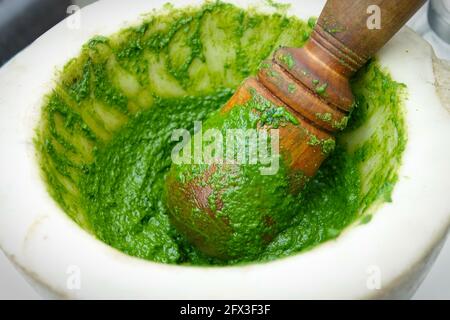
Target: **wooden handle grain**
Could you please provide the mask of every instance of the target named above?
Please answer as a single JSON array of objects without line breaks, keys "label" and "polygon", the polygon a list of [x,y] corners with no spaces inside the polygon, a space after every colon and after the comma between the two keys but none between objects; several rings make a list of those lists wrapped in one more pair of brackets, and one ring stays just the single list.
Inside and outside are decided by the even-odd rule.
[{"label": "wooden handle grain", "polygon": [[392,37],[427,0],[328,0],[317,23],[315,30],[315,36],[324,39],[318,40],[336,48],[343,53],[338,57],[358,69],[371,57],[389,41]]}]

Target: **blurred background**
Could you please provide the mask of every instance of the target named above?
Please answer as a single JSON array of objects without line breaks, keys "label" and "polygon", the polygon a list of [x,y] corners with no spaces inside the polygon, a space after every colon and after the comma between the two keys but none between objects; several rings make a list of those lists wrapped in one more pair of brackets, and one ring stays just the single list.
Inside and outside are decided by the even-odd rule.
[{"label": "blurred background", "polygon": [[68,7],[73,4],[83,7],[97,0],[0,0],[0,66],[7,62],[10,58],[60,21],[67,17],[68,13]]},{"label": "blurred background", "polygon": [[[69,5],[85,6],[97,0],[0,0],[0,67],[16,54],[60,21],[70,15]],[[439,58],[450,60],[450,0],[431,0],[409,21],[408,26],[412,28],[431,44]],[[447,242],[431,271],[415,295],[414,299],[450,299],[450,243]],[[38,295],[20,275],[9,262],[0,249],[0,299],[39,299]]]}]

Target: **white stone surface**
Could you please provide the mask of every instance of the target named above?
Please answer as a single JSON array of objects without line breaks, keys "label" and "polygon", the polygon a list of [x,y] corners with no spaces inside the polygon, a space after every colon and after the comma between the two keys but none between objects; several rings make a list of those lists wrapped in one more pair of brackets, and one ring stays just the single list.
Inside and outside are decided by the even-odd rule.
[{"label": "white stone surface", "polygon": [[[14,173],[15,179],[8,179],[8,189],[23,187],[28,201],[17,206],[1,202],[0,243],[5,250],[15,255],[15,261],[36,273],[34,277],[48,284],[66,297],[109,297],[113,298],[136,297],[205,297],[212,298],[243,297],[266,298],[279,291],[279,298],[313,297],[334,298],[356,298],[370,295],[364,287],[366,276],[364,266],[371,261],[382,264],[388,283],[401,276],[409,265],[422,261],[430,245],[434,245],[429,234],[443,232],[434,219],[424,219],[419,204],[414,203],[416,192],[421,191],[429,201],[435,200],[427,188],[433,180],[427,180],[424,188],[414,189],[414,185],[402,178],[394,194],[394,203],[400,203],[398,212],[387,206],[380,210],[369,225],[346,233],[338,241],[329,243],[308,253],[266,265],[217,270],[163,266],[127,257],[94,240],[61,214],[38,182],[35,169],[29,161],[31,146],[22,146],[29,143],[29,133],[14,125],[19,118],[29,124],[36,116],[40,95],[48,90],[53,69],[44,61],[37,60],[49,54],[52,44],[65,49],[49,58],[59,65],[75,54],[81,43],[95,33],[109,33],[121,26],[123,22],[115,22],[102,26],[101,22],[131,20],[140,12],[145,12],[153,6],[152,2],[135,0],[135,6],[131,8],[120,1],[108,1],[108,12],[92,9],[85,14],[85,29],[61,38],[64,26],[60,25],[58,31],[47,35],[32,52],[25,53],[15,61],[14,71],[9,70],[10,79],[27,79],[31,97],[16,95],[17,107],[26,102],[32,110],[17,110],[0,123],[0,128],[10,130],[16,137],[8,154],[22,171]],[[419,133],[427,133],[423,117],[435,120],[444,116],[444,123],[437,122],[434,130],[440,130],[448,136],[448,118],[437,106],[436,98],[431,93],[432,83],[407,106],[412,112],[408,121],[417,132],[409,137],[423,146],[423,150],[407,150],[404,174],[413,174],[419,163],[427,161],[426,157],[419,160],[420,151],[428,151]],[[450,246],[447,245],[427,279],[417,293],[415,298],[450,298],[450,287],[448,273],[450,269]],[[1,253],[0,258],[0,298],[39,298]],[[383,64],[391,67],[394,78],[403,78],[410,88],[422,87],[423,83],[417,79],[408,79],[412,74],[398,66],[399,56],[388,46],[381,55]],[[416,70],[431,83],[433,75],[426,58],[427,52],[412,46],[404,58],[406,62],[418,65]],[[69,292],[66,287],[67,269],[73,263],[83,269],[83,289],[77,292]],[[447,201],[433,208],[433,217],[443,224],[448,223],[448,217],[443,211],[449,209]],[[303,3],[303,15],[317,14],[320,10],[319,2],[297,1]],[[415,36],[405,32],[403,39],[398,37],[394,45],[398,49],[408,48],[408,39],[417,43]],[[3,78],[6,87],[19,91],[21,84],[8,82]],[[12,216],[25,208],[30,211],[27,215]],[[432,105],[431,110],[423,105],[413,105],[418,101]],[[0,96],[0,113],[6,112]],[[33,66],[27,62],[33,56],[37,58]],[[399,200],[409,195],[411,204]],[[343,267],[336,270],[330,269],[331,257],[332,265]],[[438,161],[436,165],[446,169],[446,164]],[[407,221],[409,230],[400,227]],[[17,192],[16,201],[24,201]],[[33,76],[24,74],[33,69]],[[427,66],[420,69],[418,61]],[[440,188],[450,188],[444,182]],[[187,291],[175,290],[181,286]],[[301,273],[314,276],[305,278]],[[300,271],[298,279],[293,276]],[[388,259],[389,250],[393,257]],[[199,2],[195,1],[174,1],[179,2]],[[300,3],[296,8],[299,13]]]}]

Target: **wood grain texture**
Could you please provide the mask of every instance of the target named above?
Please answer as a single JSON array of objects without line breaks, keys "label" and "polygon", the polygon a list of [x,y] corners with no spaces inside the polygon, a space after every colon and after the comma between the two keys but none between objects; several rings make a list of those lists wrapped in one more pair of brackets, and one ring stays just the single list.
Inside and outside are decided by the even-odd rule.
[{"label": "wood grain texture", "polygon": [[[318,21],[316,29],[317,32],[326,36],[330,36],[338,41],[342,46],[340,49],[344,51],[348,50],[351,57],[355,57],[356,62],[363,64],[388,42],[392,37],[426,1],[424,0],[328,0]],[[379,7],[379,25],[380,29],[374,28],[369,28],[371,20],[377,13]]]}]

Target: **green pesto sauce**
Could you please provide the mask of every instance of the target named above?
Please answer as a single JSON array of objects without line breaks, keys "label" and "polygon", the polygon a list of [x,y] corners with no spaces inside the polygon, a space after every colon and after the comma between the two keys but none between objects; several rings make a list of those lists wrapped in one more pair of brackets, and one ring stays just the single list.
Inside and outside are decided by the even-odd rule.
[{"label": "green pesto sauce", "polygon": [[[212,165],[190,161],[182,164],[173,163],[167,177],[166,192],[170,209],[170,220],[182,234],[190,236],[196,241],[200,238],[200,249],[212,256],[228,260],[238,257],[244,261],[251,261],[257,258],[270,241],[281,231],[287,228],[296,212],[295,208],[301,205],[298,197],[290,191],[294,184],[300,185],[302,181],[291,181],[289,168],[284,164],[283,156],[269,155],[271,151],[266,147],[271,144],[269,132],[267,141],[261,143],[269,156],[257,163],[251,163],[249,159],[258,153],[258,138],[255,130],[264,126],[267,130],[291,125],[298,126],[299,121],[285,109],[275,105],[253,90],[252,97],[247,103],[234,106],[225,116],[220,111],[213,114],[203,123],[202,132],[197,133],[183,149],[183,153],[195,155],[195,141],[210,129],[219,129],[222,137],[220,147],[224,152],[220,155],[215,155],[220,159],[227,155],[228,164],[220,162]],[[194,182],[207,198],[208,213],[189,206],[190,201],[182,187]],[[246,132],[255,132],[254,139],[242,131],[237,135],[229,135],[232,129],[246,130]],[[206,138],[202,143],[202,150],[210,150],[212,142]],[[232,164],[239,159],[239,165]],[[232,142],[239,141],[237,146]],[[272,168],[273,171],[263,174]]]},{"label": "green pesto sauce", "polygon": [[[280,13],[262,14],[255,10],[243,10],[227,4],[213,2],[200,7],[152,13],[141,25],[127,29],[109,37],[95,37],[83,47],[79,56],[71,60],[60,73],[55,88],[46,98],[35,142],[38,156],[50,194],[66,213],[82,227],[106,243],[128,254],[157,262],[200,265],[231,264],[253,261],[267,261],[301,252],[338,236],[350,224],[359,221],[356,225],[368,223],[376,205],[389,200],[397,178],[397,170],[406,141],[402,105],[404,86],[394,80],[372,60],[355,78],[352,86],[358,102],[347,128],[338,138],[336,148],[298,199],[275,199],[271,206],[286,205],[285,212],[292,219],[264,250],[256,256],[224,262],[206,258],[183,239],[169,222],[164,196],[164,181],[171,165],[171,152],[174,145],[170,138],[173,130],[179,128],[193,129],[194,121],[206,119],[226,102],[243,79],[256,71],[261,62],[280,46],[302,46],[316,23],[314,18],[306,22]],[[269,106],[263,110],[268,115],[266,121],[272,121],[278,111]],[[283,180],[269,182],[274,187]],[[290,120],[283,113],[283,121]]]}]

